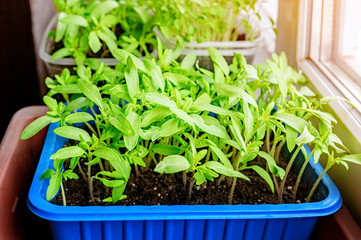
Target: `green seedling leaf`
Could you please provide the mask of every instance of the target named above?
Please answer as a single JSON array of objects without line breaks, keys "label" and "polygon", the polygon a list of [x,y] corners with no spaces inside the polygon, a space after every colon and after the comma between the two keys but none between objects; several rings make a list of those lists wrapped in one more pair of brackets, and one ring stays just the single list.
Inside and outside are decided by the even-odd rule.
[{"label": "green seedling leaf", "polygon": [[131,57],[128,57],[127,61],[127,65],[124,75],[125,73],[125,77],[127,85],[128,91],[130,98],[134,98],[135,95],[138,94],[139,88],[139,78],[137,69]]},{"label": "green seedling leaf", "polygon": [[197,171],[193,176],[193,177],[196,181],[196,184],[199,185],[203,184],[207,179],[206,178],[200,171]]},{"label": "green seedling leaf", "polygon": [[196,85],[192,80],[181,74],[166,72],[167,73],[163,73],[163,76],[170,81],[176,86],[179,86],[186,87],[190,85]]},{"label": "green seedling leaf", "polygon": [[123,195],[126,185],[127,182],[124,182],[121,186],[117,187],[114,187],[112,191],[112,200],[113,204],[120,200],[124,199],[128,196],[124,195]]},{"label": "green seedling leaf", "polygon": [[65,126],[61,127],[54,129],[54,133],[62,137],[78,141],[81,141],[81,136],[86,142],[90,142],[91,141],[90,136],[86,131],[80,128],[75,127],[71,126]]},{"label": "green seedling leaf", "polygon": [[305,126],[308,126],[308,122],[301,118],[291,114],[285,113],[280,113],[276,112],[273,116],[277,119],[283,122],[288,125],[294,129],[299,133],[302,133],[304,129]]},{"label": "green seedling leaf", "polygon": [[304,86],[299,89],[299,93],[300,93],[305,96],[308,97],[315,97],[316,95],[309,87],[305,86]]},{"label": "green seedling leaf", "polygon": [[227,144],[231,146],[240,151],[241,151],[241,147],[240,147],[239,143],[233,140],[226,139],[222,139],[220,142]]},{"label": "green seedling leaf", "polygon": [[64,172],[63,177],[66,182],[67,180],[68,179],[79,179],[78,175],[71,170],[68,170]]},{"label": "green seedling leaf", "polygon": [[192,117],[191,117],[184,111],[175,107],[170,107],[170,109],[176,116],[189,124],[189,125],[193,127],[194,126],[194,122]]},{"label": "green seedling leaf", "polygon": [[78,86],[79,85],[73,84],[66,84],[68,85],[63,85],[54,87],[52,90],[58,93],[73,94],[82,93],[82,92]]},{"label": "green seedling leaf", "polygon": [[[106,202],[110,202],[115,203],[116,201],[115,200],[113,201],[112,197],[109,197],[104,199],[101,201]],[[118,201],[122,200],[127,198],[127,195],[122,195]],[[113,190],[115,189],[114,187]]]},{"label": "green seedling leaf", "polygon": [[105,14],[109,12],[115,8],[119,6],[119,4],[115,1],[105,1],[100,4],[93,10],[91,14],[95,17],[99,17],[100,15]]},{"label": "green seedling leaf", "polygon": [[72,169],[74,169],[79,162],[80,158],[81,157],[73,157],[72,159],[71,157],[70,166],[68,166]]},{"label": "green seedling leaf", "polygon": [[142,158],[138,157],[133,157],[132,160],[134,164],[144,167],[146,167],[146,163],[144,162]]},{"label": "green seedling leaf", "polygon": [[154,170],[155,172],[162,173],[170,174],[180,172],[186,170],[190,167],[190,165],[188,161],[185,157],[178,155],[173,155],[165,157],[161,162],[160,162],[157,164]]},{"label": "green seedling leaf", "polygon": [[251,165],[253,166],[249,166],[245,169],[250,169],[254,170],[257,174],[265,180],[271,189],[272,193],[274,193],[274,185],[272,179],[268,173],[267,171],[260,167],[256,165]]},{"label": "green seedling leaf", "polygon": [[64,17],[59,21],[64,24],[80,26],[84,27],[88,27],[88,23],[86,19],[82,16],[78,15],[69,15]]},{"label": "green seedling leaf", "polygon": [[109,180],[104,178],[98,177],[95,178],[97,179],[101,182],[106,186],[108,187],[112,187],[113,188],[123,186],[121,185],[125,184],[125,181],[123,180]]},{"label": "green seedling leaf", "polygon": [[127,60],[130,55],[134,63],[138,70],[140,70],[144,72],[146,72],[145,68],[143,63],[139,58],[125,50],[117,48],[116,49],[112,49],[112,54],[116,59],[120,61],[124,64],[126,65],[127,64]]},{"label": "green seedling leaf", "polygon": [[58,105],[56,100],[48,96],[44,96],[43,99],[44,102],[49,108],[50,109],[54,111],[57,111],[57,107]]},{"label": "green seedling leaf", "polygon": [[323,105],[327,104],[332,101],[338,101],[336,100],[344,101],[348,103],[352,106],[354,107],[354,106],[351,102],[346,99],[342,97],[336,96],[326,96],[328,97],[324,97],[320,99],[320,104]]},{"label": "green seedling leaf", "polygon": [[239,119],[234,116],[231,116],[231,120],[232,124],[230,127],[230,129],[234,137],[239,144],[243,149],[245,149],[247,148],[244,140],[241,133],[242,131],[242,130]]},{"label": "green seedling leaf", "polygon": [[104,159],[109,161],[111,165],[114,169],[122,174],[123,178],[128,179],[130,172],[130,166],[128,162],[123,159],[119,153],[119,152],[112,148],[101,146],[96,149],[93,153],[96,156]]},{"label": "green seedling leaf", "polygon": [[148,13],[147,8],[147,6],[145,5],[143,6],[134,6],[133,8],[137,13],[138,15],[141,19],[143,23],[145,23],[149,22],[152,18],[152,16]]},{"label": "green seedling leaf", "polygon": [[227,97],[235,97],[240,98],[243,90],[241,88],[228,84],[220,82],[215,82],[214,85],[216,91],[220,94]]},{"label": "green seedling leaf", "polygon": [[72,146],[68,147],[60,149],[49,158],[52,159],[66,159],[75,157],[79,157],[86,153],[85,152],[82,148],[81,148],[77,146]]},{"label": "green seedling leaf", "polygon": [[113,172],[105,171],[101,171],[97,173],[96,176],[97,178],[100,175],[106,176],[107,177],[119,179],[123,179],[124,177],[122,173],[118,171],[111,171]]},{"label": "green seedling leaf", "polygon": [[244,70],[241,74],[241,75],[243,78],[252,79],[258,79],[258,75],[257,71],[255,67],[249,64],[245,64],[244,66],[243,64]]},{"label": "green seedling leaf", "polygon": [[207,93],[204,93],[196,99],[193,103],[192,107],[196,107],[200,105],[203,106],[201,105],[206,105],[211,104],[212,99],[210,97]]},{"label": "green seedling leaf", "polygon": [[181,120],[179,119],[173,118],[163,123],[158,132],[157,131],[153,137],[152,135],[152,139],[155,140],[158,136],[161,137],[168,137],[174,135],[179,132],[183,131],[187,126],[185,124],[181,124]]},{"label": "green seedling leaf", "polygon": [[204,121],[200,116],[195,114],[191,114],[193,121],[200,129],[206,133],[219,137],[223,139],[230,139],[230,138],[225,128],[219,127],[215,125],[207,125]]},{"label": "green seedling leaf", "polygon": [[129,101],[127,102],[132,102],[132,99],[129,97],[128,88],[126,84],[118,84],[116,85],[107,91],[103,92],[103,93],[107,94],[112,95],[120,99],[123,99]]},{"label": "green seedling leaf", "polygon": [[103,146],[99,146],[93,153],[93,155],[109,161],[110,163],[114,163],[122,161],[122,159],[120,155],[115,149]]},{"label": "green seedling leaf", "polygon": [[349,154],[351,155],[347,155],[340,157],[341,160],[354,163],[360,165],[361,165],[361,154]]},{"label": "green seedling leaf", "polygon": [[178,36],[177,35],[177,40],[175,48],[170,50],[169,51],[164,62],[164,63],[169,64],[173,61],[177,59],[180,55],[182,51],[184,44],[184,42],[182,38]]},{"label": "green seedling leaf", "polygon": [[291,127],[287,125],[286,126],[286,139],[287,147],[290,153],[291,152],[292,152],[296,145],[296,140],[298,136],[298,135],[297,131]]},{"label": "green seedling leaf", "polygon": [[135,136],[135,131],[128,119],[125,117],[123,113],[120,113],[122,114],[119,114],[115,117],[110,117],[109,120],[110,124],[120,131],[129,136]]},{"label": "green seedling leaf", "polygon": [[89,106],[90,102],[87,98],[83,97],[78,97],[80,98],[77,98],[72,101],[66,106],[66,110],[68,111],[72,111],[83,108],[84,107]]},{"label": "green seedling leaf", "polygon": [[135,135],[124,135],[124,141],[126,148],[130,151],[135,148],[138,142],[140,129],[141,121],[141,119],[139,115],[134,112],[130,112],[127,117],[128,120],[132,127],[133,127]]},{"label": "green seedling leaf", "polygon": [[100,94],[99,89],[94,85],[88,81],[84,79],[79,79],[78,81],[78,85],[83,94],[89,99],[93,102],[100,107],[102,107],[102,98]]},{"label": "green seedling leaf", "polygon": [[142,128],[147,127],[151,124],[165,119],[165,117],[166,117],[172,113],[169,109],[169,108],[161,106],[158,106],[147,112],[144,114],[143,114],[144,116],[141,122],[141,126]]},{"label": "green seedling leaf", "polygon": [[139,98],[143,100],[148,101],[155,104],[169,108],[176,107],[176,103],[172,100],[171,100],[166,96],[162,94],[158,93],[143,93],[139,95]]},{"label": "green seedling leaf", "polygon": [[235,177],[244,179],[249,181],[250,179],[246,176],[243,174],[239,172],[234,170],[232,167],[230,168],[218,162],[214,161],[210,161],[203,164],[207,167],[210,168],[216,172],[223,175],[230,177]]},{"label": "green seedling leaf", "polygon": [[38,118],[28,125],[23,131],[20,137],[21,140],[25,140],[30,138],[33,136],[45,127],[51,123],[51,121],[55,118],[46,115],[39,118]]},{"label": "green seedling leaf", "polygon": [[209,150],[204,149],[198,152],[197,153],[194,157],[195,162],[197,163],[201,160],[207,155],[208,151]]},{"label": "green seedling leaf", "polygon": [[284,75],[282,72],[275,63],[271,61],[266,59],[267,64],[268,64],[272,71],[278,83],[279,88],[281,92],[282,98],[282,103],[284,103],[286,99],[288,91],[288,88],[286,78],[285,80]]},{"label": "green seedling leaf", "polygon": [[339,147],[340,145],[342,149],[347,152],[350,153],[349,149],[345,146],[340,138],[336,135],[332,133],[329,136],[330,141],[339,145]]},{"label": "green seedling leaf", "polygon": [[54,159],[53,164],[55,171],[60,172],[62,170],[63,166],[64,163],[66,159]]},{"label": "green seedling leaf", "polygon": [[47,187],[46,197],[47,201],[49,201],[53,199],[59,191],[62,180],[62,174],[58,172],[53,175],[52,175],[50,179],[48,189]]},{"label": "green seedling leaf", "polygon": [[258,105],[255,99],[246,92],[247,91],[242,90],[240,93],[243,99],[246,103],[251,104],[258,112]]},{"label": "green seedling leaf", "polygon": [[244,136],[247,143],[253,136],[252,135],[252,134],[254,130],[254,118],[252,113],[250,109],[249,108],[248,104],[243,98],[243,104],[242,106],[244,114]]},{"label": "green seedling leaf", "polygon": [[230,72],[228,65],[228,64],[224,58],[215,48],[211,47],[207,49],[208,50],[210,57],[213,62],[213,63],[217,64],[222,71],[226,76],[228,76]]},{"label": "green seedling leaf", "polygon": [[285,171],[280,167],[278,167],[273,157],[267,153],[261,151],[257,153],[259,154],[258,155],[266,160],[268,166],[271,173],[272,173],[276,176],[281,178],[282,180],[285,174]]},{"label": "green seedling leaf", "polygon": [[155,153],[162,155],[178,155],[183,153],[184,151],[185,150],[179,147],[173,146],[162,144],[156,144],[152,147],[152,151]]},{"label": "green seedling leaf", "polygon": [[224,151],[222,151],[216,146],[211,145],[209,146],[213,152],[217,155],[219,159],[224,165],[226,167],[230,169],[233,169],[231,162],[229,160],[223,152]]},{"label": "green seedling leaf", "polygon": [[189,53],[191,54],[186,55],[183,59],[181,63],[181,68],[187,69],[188,70],[192,69],[195,64],[195,63],[197,59],[197,55],[193,53]]},{"label": "green seedling leaf", "polygon": [[91,50],[95,53],[96,53],[101,49],[102,45],[102,44],[97,35],[95,31],[91,31],[93,32],[90,32],[89,37],[89,46]]},{"label": "green seedling leaf", "polygon": [[215,106],[211,104],[208,104],[204,105],[197,105],[195,106],[203,111],[206,111],[213,112],[213,113],[225,116],[228,116],[236,114],[236,113],[230,110],[225,109],[217,106]]},{"label": "green seedling leaf", "polygon": [[67,14],[63,12],[60,12],[58,16],[57,26],[56,29],[55,38],[55,42],[59,42],[62,38],[63,39],[67,26],[67,25],[61,22],[61,18],[62,20],[66,15],[67,17]]},{"label": "green seedling leaf", "polygon": [[241,163],[245,164],[253,160],[257,157],[258,152],[245,152],[247,153],[243,154],[240,160]]},{"label": "green seedling leaf", "polygon": [[312,136],[308,130],[309,129],[305,126],[303,131],[300,136],[296,139],[296,143],[299,145],[303,145],[311,142],[316,138],[313,136]]},{"label": "green seedling leaf", "polygon": [[152,80],[153,84],[156,89],[161,89],[162,92],[164,92],[165,84],[165,82],[161,72],[161,69],[154,63],[150,60],[148,59],[144,59],[143,63],[147,73],[149,74]]},{"label": "green seedling leaf", "polygon": [[52,54],[51,60],[55,60],[59,59],[69,56],[73,55],[72,54],[72,53],[71,49],[67,48],[62,48],[53,53],[53,56]]},{"label": "green seedling leaf", "polygon": [[56,173],[55,171],[51,169],[47,169],[40,177],[39,180],[42,180],[46,178],[50,178],[52,176]]},{"label": "green seedling leaf", "polygon": [[92,121],[94,120],[94,117],[90,114],[86,112],[75,112],[77,113],[73,113],[67,116],[66,115],[65,121],[69,124],[85,122]]}]

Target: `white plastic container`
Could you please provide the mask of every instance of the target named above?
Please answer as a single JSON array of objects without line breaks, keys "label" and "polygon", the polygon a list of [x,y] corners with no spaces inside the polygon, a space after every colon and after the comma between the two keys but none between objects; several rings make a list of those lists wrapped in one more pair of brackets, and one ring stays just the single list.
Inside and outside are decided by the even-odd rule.
[{"label": "white plastic container", "polygon": [[[261,30],[256,32],[256,38],[252,41],[247,40],[241,41],[232,41],[204,42],[200,43],[192,42],[185,42],[184,45],[184,49],[183,49],[180,57],[181,59],[186,55],[190,53],[194,53],[198,56],[199,64],[202,67],[208,69],[213,69],[213,64],[209,57],[208,48],[213,47],[217,49],[221,55],[225,57],[226,61],[230,64],[232,61],[234,53],[242,54],[247,60],[247,62],[251,64],[253,60],[255,55],[262,46],[263,44],[263,35]],[[155,28],[154,31],[159,38],[162,42],[167,48],[171,49],[175,48],[176,42],[176,38],[167,38],[163,35],[159,29]]]}]

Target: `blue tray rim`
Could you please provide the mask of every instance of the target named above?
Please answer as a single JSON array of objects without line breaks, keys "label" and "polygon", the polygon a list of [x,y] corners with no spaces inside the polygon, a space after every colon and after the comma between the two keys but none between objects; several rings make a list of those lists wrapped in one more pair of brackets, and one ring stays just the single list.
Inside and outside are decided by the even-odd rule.
[{"label": "blue tray rim", "polygon": [[[312,217],[324,216],[334,213],[341,207],[342,201],[341,196],[339,191],[329,176],[325,174],[322,181],[328,189],[329,193],[327,198],[319,202],[292,204],[269,204],[251,205],[247,204],[241,205],[174,205],[170,206],[166,205],[156,206],[85,206],[60,206],[49,203],[41,193],[43,182],[39,180],[40,175],[48,168],[49,160],[51,154],[61,147],[66,140],[56,135],[53,131],[58,125],[52,122],[49,127],[41,156],[30,189],[28,197],[28,207],[37,215],[45,219],[53,221],[111,221],[134,220],[157,220],[206,219],[270,219]],[[315,165],[312,158],[309,162],[318,175],[324,170],[319,163]],[[310,151],[307,146],[307,151]]]}]

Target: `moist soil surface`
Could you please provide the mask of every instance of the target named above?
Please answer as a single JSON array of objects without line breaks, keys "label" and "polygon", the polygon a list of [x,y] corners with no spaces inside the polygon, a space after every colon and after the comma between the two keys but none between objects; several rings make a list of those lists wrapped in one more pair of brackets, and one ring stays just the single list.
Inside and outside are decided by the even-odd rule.
[{"label": "moist soil surface", "polygon": [[[187,187],[183,185],[182,174],[162,175],[149,170],[136,177],[132,172],[125,191],[126,199],[117,202],[115,205],[122,205],[126,206],[133,205],[196,205],[203,204],[207,205],[228,204],[228,199],[231,187],[228,184],[229,180],[226,178],[218,185],[214,182],[208,181],[207,185],[193,186],[191,196],[189,199],[189,185],[192,180],[191,175],[187,176]],[[272,192],[266,182],[253,171],[247,170],[241,172],[249,177],[251,181],[247,181],[242,179],[238,179],[234,193],[232,204],[279,204],[277,194]],[[64,186],[67,205],[76,206],[81,206],[98,205],[102,206],[113,205],[112,203],[105,203],[101,201],[111,195],[111,189],[106,190],[103,184],[94,178],[93,182],[95,203],[91,201],[88,188],[88,183],[78,174],[80,179],[64,182]],[[292,197],[293,189],[297,176],[291,171],[287,178],[282,203],[292,203]],[[305,202],[309,190],[305,185],[301,184],[298,191],[296,203]],[[61,194],[52,202],[58,205],[63,205]],[[286,162],[281,162],[279,165],[285,169]]]}]

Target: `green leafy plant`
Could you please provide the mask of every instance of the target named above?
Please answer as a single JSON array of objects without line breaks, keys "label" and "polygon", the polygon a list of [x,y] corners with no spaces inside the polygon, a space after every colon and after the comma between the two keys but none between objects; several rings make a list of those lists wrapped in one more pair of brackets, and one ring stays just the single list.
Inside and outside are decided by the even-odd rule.
[{"label": "green leafy plant", "polygon": [[240,35],[244,34],[243,38],[247,40],[253,40],[256,36],[256,32],[251,23],[258,20],[262,17],[258,14],[258,9],[261,1],[253,0],[234,0],[230,1],[224,0],[189,0],[185,1],[173,0],[161,0],[159,1],[147,0],[142,1],[152,9],[156,23],[160,30],[166,38],[181,36],[185,41],[190,42],[217,41],[236,41],[240,39]]},{"label": "green leafy plant", "polygon": [[[254,66],[248,64],[242,55],[235,54],[232,64],[228,65],[223,57],[213,47],[208,50],[214,65],[214,72],[197,67],[195,54],[188,55],[179,63],[175,61],[180,53],[179,49],[169,50],[158,44],[159,59],[140,59],[125,50],[119,50],[120,63],[113,69],[95,61],[90,67],[79,65],[74,76],[66,68],[61,75],[46,81],[50,90],[44,101],[50,110],[46,115],[34,121],[23,132],[20,138],[25,139],[31,137],[51,122],[59,122],[59,127],[54,130],[55,134],[72,140],[74,144],[69,147],[62,148],[52,155],[54,168],[47,170],[41,178],[51,178],[47,193],[47,200],[51,200],[60,189],[65,206],[66,199],[62,184],[62,180],[69,181],[78,177],[73,171],[77,169],[87,183],[91,202],[96,204],[93,194],[93,181],[101,181],[109,195],[102,201],[115,203],[127,197],[124,193],[131,173],[139,177],[146,171],[153,169],[156,173],[180,175],[184,186],[188,188],[188,195],[191,199],[195,186],[205,188],[209,181],[214,181],[218,184],[227,183],[229,193],[229,204],[232,204],[237,179],[250,181],[244,171],[254,171],[267,183],[271,191],[278,195],[281,203],[286,179],[297,154],[304,151],[304,144],[313,145],[312,153],[307,156],[296,183],[294,197],[306,164],[312,154],[316,162],[322,154],[328,155],[328,160],[325,170],[312,188],[306,201],[310,200],[323,175],[335,164],[342,164],[347,167],[346,161],[361,164],[361,154],[349,154],[339,138],[332,131],[332,127],[336,120],[328,113],[322,111],[322,107],[330,101],[339,98],[324,98],[317,100],[310,88],[297,86],[306,83],[306,79],[295,70],[288,66],[285,54],[275,55],[267,63]],[[285,146],[292,155],[285,170],[279,166],[281,149]],[[53,95],[61,95],[66,103],[58,102]],[[100,169],[95,174],[91,169]],[[84,127],[79,127],[78,123],[84,123]]]},{"label": "green leafy plant", "polygon": [[49,33],[49,37],[53,37],[56,45],[60,46],[52,55],[52,60],[67,57],[74,57],[77,64],[82,64],[87,57],[96,57],[100,58],[111,57],[118,58],[118,49],[124,49],[134,54],[139,57],[150,55],[152,50],[154,50],[156,41],[153,31],[153,25],[151,16],[145,7],[137,1],[129,0],[124,1],[112,0],[91,0],[87,1],[81,0],[54,0],[58,11],[58,19],[56,29]]}]

